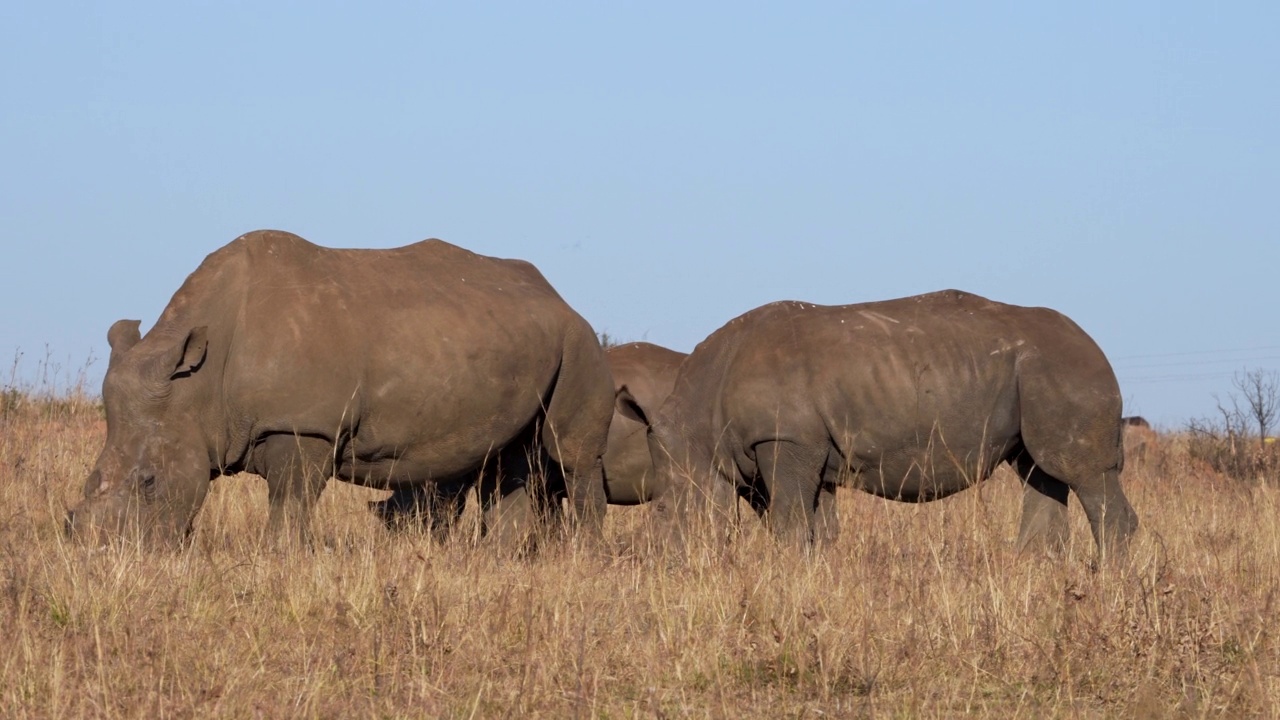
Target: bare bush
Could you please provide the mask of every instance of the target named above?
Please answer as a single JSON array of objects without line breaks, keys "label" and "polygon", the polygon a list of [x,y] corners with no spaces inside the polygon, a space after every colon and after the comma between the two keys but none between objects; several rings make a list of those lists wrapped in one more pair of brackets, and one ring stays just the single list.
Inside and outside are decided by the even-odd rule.
[{"label": "bare bush", "polygon": [[1242,417],[1256,425],[1258,431],[1257,436],[1260,445],[1266,444],[1280,404],[1280,379],[1274,371],[1254,370],[1238,372],[1233,379],[1233,385],[1240,393],[1239,397],[1232,393],[1232,403],[1237,415]]},{"label": "bare bush", "polygon": [[7,380],[0,390],[0,419],[6,419],[28,412],[39,412],[50,418],[69,418],[86,411],[103,415],[101,399],[90,387],[90,370],[97,360],[92,355],[78,368],[65,370],[63,365],[55,361],[50,350],[46,347],[44,357],[37,362],[32,375],[24,372],[21,351],[16,352]]},{"label": "bare bush", "polygon": [[1214,470],[1236,480],[1266,483],[1280,481],[1280,450],[1269,436],[1280,407],[1280,380],[1276,373],[1256,369],[1241,371],[1235,375],[1232,382],[1235,392],[1230,393],[1226,402],[1216,398],[1218,417],[1194,419],[1188,423],[1189,451],[1193,457],[1207,464]]}]

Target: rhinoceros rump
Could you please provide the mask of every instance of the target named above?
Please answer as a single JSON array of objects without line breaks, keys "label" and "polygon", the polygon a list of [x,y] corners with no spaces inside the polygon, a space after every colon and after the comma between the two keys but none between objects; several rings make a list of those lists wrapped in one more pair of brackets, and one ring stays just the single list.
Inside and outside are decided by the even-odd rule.
[{"label": "rhinoceros rump", "polygon": [[[214,476],[242,471],[261,474],[268,483],[272,529],[305,538],[311,508],[330,477],[378,488],[453,482],[508,459],[513,466],[536,445],[563,470],[576,516],[597,528],[605,503],[601,465],[614,399],[609,370],[593,330],[527,262],[484,257],[435,239],[389,250],[326,250],[287,232],[252,231],[210,255],[183,284],[145,338],[134,321],[117,322],[109,334],[111,356],[103,388],[108,427],[106,443],[86,483],[83,502],[67,517],[68,530],[78,535],[110,537],[133,527],[146,536],[179,538],[188,533]],[[499,495],[515,495],[523,489],[519,478],[509,478]]]},{"label": "rhinoceros rump", "polygon": [[881,302],[831,307],[798,302],[771,303],[732,320],[701,343],[683,363],[673,392],[655,415],[636,405],[625,391],[618,393],[618,412],[650,425],[649,445],[659,487],[670,487],[656,506],[672,517],[672,532],[679,532],[690,507],[717,476],[735,483],[781,538],[800,541],[835,539],[834,488],[842,482],[895,501],[920,502],[945,497],[985,479],[1000,462],[1012,462],[1026,481],[1019,547],[1041,540],[1055,547],[1065,543],[1068,490],[1075,491],[1088,517],[1100,552],[1122,552],[1138,521],[1118,482],[1123,462],[1120,391],[1111,366],[1096,344],[1073,322],[1053,310],[1012,306],[953,290]]}]

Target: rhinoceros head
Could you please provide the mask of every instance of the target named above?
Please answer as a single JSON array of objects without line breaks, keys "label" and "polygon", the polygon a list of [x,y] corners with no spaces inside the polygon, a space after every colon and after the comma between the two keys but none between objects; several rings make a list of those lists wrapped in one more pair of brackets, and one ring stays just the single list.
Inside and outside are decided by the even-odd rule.
[{"label": "rhinoceros head", "polygon": [[[648,447],[652,468],[651,486],[654,490],[655,499],[659,507],[674,503],[683,505],[686,500],[700,501],[713,481],[713,459],[710,453],[694,444],[695,437],[704,433],[692,432],[670,402],[664,404],[660,409],[644,408],[624,385],[615,393],[615,410],[621,417],[646,425]],[[679,507],[674,515],[683,515],[683,509]]]},{"label": "rhinoceros head", "polygon": [[67,533],[98,543],[123,534],[165,542],[184,538],[206,494],[211,477],[210,457],[198,420],[197,409],[187,386],[204,363],[207,348],[206,327],[196,327],[184,335],[152,332],[143,341],[137,321],[121,320],[113,325],[108,335],[112,353],[102,389],[107,421],[107,441],[85,483],[83,501],[67,514]]}]

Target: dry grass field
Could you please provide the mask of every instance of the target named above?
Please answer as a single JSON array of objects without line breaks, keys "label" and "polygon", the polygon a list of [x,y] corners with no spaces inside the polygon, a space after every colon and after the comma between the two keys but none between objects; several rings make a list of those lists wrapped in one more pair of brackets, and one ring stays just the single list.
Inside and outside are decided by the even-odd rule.
[{"label": "dry grass field", "polygon": [[0,703],[5,717],[475,717],[621,718],[626,717],[1280,717],[1280,648],[1275,637],[1280,610],[1280,489],[1218,478],[1191,461],[1177,438],[1155,438],[1126,472],[1127,491],[1143,523],[1129,566],[1092,570],[1093,544],[1078,505],[1072,501],[1073,543],[1066,558],[1020,557],[1013,552],[1021,489],[1009,474],[947,500],[912,507],[842,490],[842,536],[836,548],[811,559],[780,551],[749,517],[729,545],[700,544],[679,562],[632,550],[626,539],[644,531],[644,509],[611,509],[604,549],[557,546],[521,560],[461,540],[443,546],[420,534],[388,534],[364,509],[383,494],[332,482],[316,517],[317,547],[309,553],[265,550],[257,540],[266,516],[265,483],[251,476],[217,480],[190,547],[179,552],[83,548],[63,541],[64,504],[73,502],[105,436],[99,413],[90,402],[6,403],[0,426]]}]

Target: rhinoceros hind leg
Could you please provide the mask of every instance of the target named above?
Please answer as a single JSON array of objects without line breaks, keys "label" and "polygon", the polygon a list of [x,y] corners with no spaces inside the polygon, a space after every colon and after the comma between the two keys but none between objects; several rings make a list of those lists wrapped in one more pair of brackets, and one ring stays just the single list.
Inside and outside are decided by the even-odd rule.
[{"label": "rhinoceros hind leg", "polygon": [[581,328],[567,338],[561,369],[552,395],[546,407],[546,416],[541,432],[542,446],[564,473],[565,488],[575,525],[589,538],[600,538],[608,500],[605,488],[603,458],[615,402],[612,381],[605,363],[593,361],[600,353],[593,331],[583,337]]},{"label": "rhinoceros hind leg", "polygon": [[575,524],[583,530],[588,537],[597,537],[601,533],[608,502],[604,480],[602,456],[592,458],[587,451],[571,451],[564,449],[567,444],[562,436],[557,436],[552,430],[544,433],[544,443],[552,461],[556,463],[563,479],[563,495],[567,497]]},{"label": "rhinoceros hind leg", "polygon": [[1088,517],[1099,552],[1099,561],[1105,563],[1110,558],[1124,558],[1127,554],[1129,542],[1138,527],[1138,517],[1121,489],[1118,469],[1103,472],[1094,482],[1077,485],[1075,491]]},{"label": "rhinoceros hind leg", "polygon": [[[1048,482],[1030,482],[1039,477],[1049,477],[1076,493],[1088,517],[1101,560],[1124,553],[1129,538],[1137,528],[1137,517],[1121,489],[1119,475],[1124,459],[1119,393],[1109,391],[1114,385],[1113,371],[1104,363],[1083,364],[1071,384],[1100,391],[1063,393],[1067,379],[1048,362],[1052,354],[1046,352],[1029,358],[1019,365],[1018,383],[1021,417],[1021,438],[1025,448],[1018,468],[1029,481],[1024,503],[1023,532],[1038,525],[1036,510],[1055,502],[1065,510],[1065,492],[1059,485]],[[1045,475],[1028,474],[1025,465],[1033,460]],[[1044,495],[1046,487],[1054,500],[1033,499],[1037,487]]]}]

